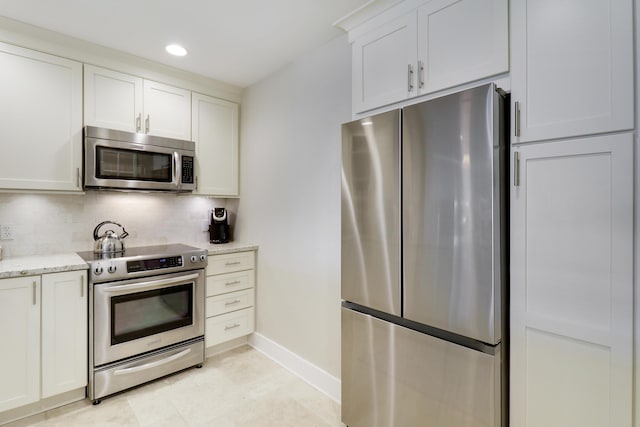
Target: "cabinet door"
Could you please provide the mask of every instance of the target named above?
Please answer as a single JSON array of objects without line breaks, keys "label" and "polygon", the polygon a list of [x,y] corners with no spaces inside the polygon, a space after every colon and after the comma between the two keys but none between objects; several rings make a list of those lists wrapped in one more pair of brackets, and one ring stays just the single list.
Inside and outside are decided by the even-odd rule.
[{"label": "cabinet door", "polygon": [[81,191],[82,133],[82,64],[62,58],[0,43],[0,140],[2,144],[2,152],[0,156],[0,189]]},{"label": "cabinet door", "polygon": [[238,104],[195,93],[192,94],[192,125],[193,139],[196,144],[196,170],[197,186],[195,194],[227,197],[239,195],[239,166],[238,125]]},{"label": "cabinet door", "polygon": [[191,92],[186,90],[151,81],[144,80],[144,109],[143,126],[144,132],[152,135],[187,140],[191,140]]},{"label": "cabinet door", "polygon": [[412,12],[395,20],[356,39],[352,45],[352,61],[353,107],[355,112],[360,112],[396,102],[417,94],[416,78],[417,74],[416,65],[417,46],[416,29],[416,13]]},{"label": "cabinet door", "polygon": [[515,152],[520,156],[520,185],[511,187],[511,319],[510,414],[512,427],[630,426],[632,421],[633,286],[633,137],[630,133],[517,147]]},{"label": "cabinet door", "polygon": [[508,0],[433,0],[418,9],[418,87],[421,94],[439,90],[508,71],[509,67],[508,52]]},{"label": "cabinet door", "polygon": [[42,276],[42,398],[44,398],[83,387],[87,385],[88,365],[88,313],[87,280],[85,271],[67,272],[47,274]]},{"label": "cabinet door", "polygon": [[40,393],[40,276],[5,279],[0,280],[0,340],[2,347],[0,370],[0,412],[37,401]]},{"label": "cabinet door", "polygon": [[630,129],[634,126],[633,31],[633,19],[632,0],[595,0],[587,2],[580,0],[512,0],[511,5],[512,18],[511,22],[512,98],[514,105],[512,114],[514,143],[591,134]]},{"label": "cabinet door", "polygon": [[85,92],[84,105],[85,125],[101,127],[131,132],[142,132],[143,80],[138,77],[89,65],[84,65],[84,88]]}]

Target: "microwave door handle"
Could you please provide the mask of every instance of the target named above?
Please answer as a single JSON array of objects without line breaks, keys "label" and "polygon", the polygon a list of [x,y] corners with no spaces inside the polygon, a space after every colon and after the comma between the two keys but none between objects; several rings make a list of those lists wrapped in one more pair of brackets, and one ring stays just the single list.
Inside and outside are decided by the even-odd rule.
[{"label": "microwave door handle", "polygon": [[198,278],[200,274],[195,273],[193,274],[187,275],[166,279],[157,280],[145,282],[141,282],[132,284],[112,286],[102,289],[103,292],[112,294],[115,293],[128,293],[131,291],[141,291],[150,290],[163,287],[167,285],[176,284]]},{"label": "microwave door handle", "polygon": [[181,172],[182,166],[180,160],[180,156],[178,152],[174,152],[174,159],[175,169],[174,167],[175,172],[174,179],[174,185],[176,185],[178,189],[181,188],[181,177],[182,173]]}]

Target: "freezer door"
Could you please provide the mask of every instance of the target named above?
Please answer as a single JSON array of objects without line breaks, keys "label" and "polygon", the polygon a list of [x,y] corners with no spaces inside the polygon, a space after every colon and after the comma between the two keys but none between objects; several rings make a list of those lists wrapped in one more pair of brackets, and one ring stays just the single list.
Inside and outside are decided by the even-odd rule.
[{"label": "freezer door", "polygon": [[500,99],[492,84],[482,86],[408,107],[403,110],[403,205],[404,317],[422,323],[491,344],[501,342],[501,306],[502,288],[501,271],[505,263],[502,249],[505,225],[502,174],[500,166],[504,148],[500,136]]},{"label": "freezer door", "polygon": [[400,312],[400,109],[342,125],[342,202],[341,219],[342,229],[341,268],[342,299],[399,316]]},{"label": "freezer door", "polygon": [[381,320],[342,307],[342,422],[349,427],[405,427],[426,426],[449,427],[500,427],[502,418],[501,403],[501,344],[495,347],[494,356],[464,347]]}]

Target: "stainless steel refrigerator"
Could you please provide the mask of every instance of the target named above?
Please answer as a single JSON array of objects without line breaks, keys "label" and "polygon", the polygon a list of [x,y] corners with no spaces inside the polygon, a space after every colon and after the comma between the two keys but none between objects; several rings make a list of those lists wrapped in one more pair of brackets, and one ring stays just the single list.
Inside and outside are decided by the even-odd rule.
[{"label": "stainless steel refrigerator", "polygon": [[494,84],[489,84],[342,125],[342,142],[342,420],[348,427],[498,427],[507,425],[506,301],[507,293],[507,199],[504,100]]}]

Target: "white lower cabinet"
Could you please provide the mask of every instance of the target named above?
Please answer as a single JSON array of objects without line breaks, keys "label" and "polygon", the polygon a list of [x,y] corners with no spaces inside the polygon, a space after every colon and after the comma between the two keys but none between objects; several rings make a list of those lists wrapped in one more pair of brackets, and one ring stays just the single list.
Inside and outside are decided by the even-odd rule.
[{"label": "white lower cabinet", "polygon": [[4,279],[0,280],[0,340],[2,347],[0,370],[0,412],[23,406],[49,397],[85,387],[87,383],[87,351],[88,345],[87,326],[88,322],[87,311],[88,306],[86,270]]},{"label": "white lower cabinet", "polygon": [[87,362],[88,358],[87,347],[88,320],[87,280],[85,272],[65,272],[42,275],[42,389],[41,396],[45,398],[78,388],[86,386],[88,379]]},{"label": "white lower cabinet", "polygon": [[254,331],[255,314],[254,306],[255,300],[255,252],[250,250],[241,252],[209,256],[206,284],[207,285],[205,311],[206,315],[205,334],[205,347],[211,347],[249,334]]},{"label": "white lower cabinet", "polygon": [[632,425],[633,339],[633,134],[627,133],[514,147],[514,156],[519,156],[519,183],[515,182],[511,192],[511,306],[510,425],[534,427],[599,426],[623,427]]},{"label": "white lower cabinet", "polygon": [[41,305],[40,292],[40,276],[4,279],[0,280],[0,341],[2,345],[2,351],[0,367],[0,412],[35,402],[40,399],[40,309]]}]

